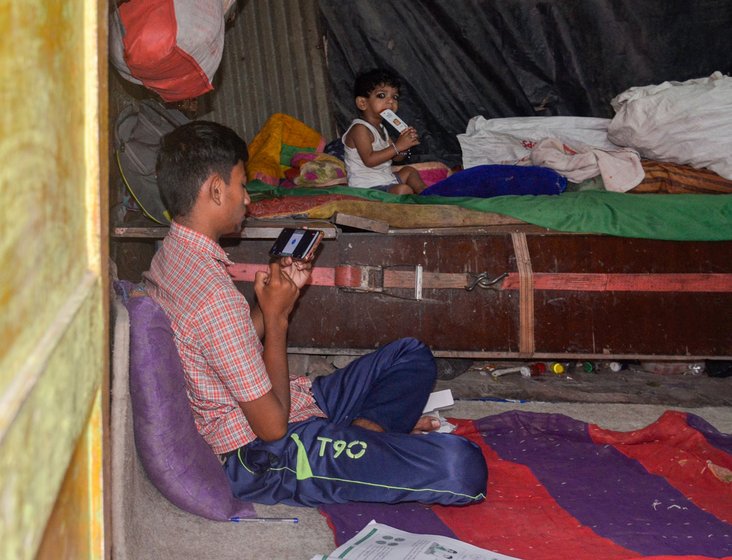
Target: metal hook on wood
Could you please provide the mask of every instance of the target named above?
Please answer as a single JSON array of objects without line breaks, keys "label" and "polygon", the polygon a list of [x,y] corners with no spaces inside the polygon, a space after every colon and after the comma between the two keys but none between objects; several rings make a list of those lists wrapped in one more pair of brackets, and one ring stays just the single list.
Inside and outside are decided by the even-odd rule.
[{"label": "metal hook on wood", "polygon": [[466,291],[470,291],[474,290],[476,286],[482,288],[487,289],[493,287],[506,277],[508,276],[508,273],[506,272],[492,279],[491,279],[486,271],[477,275],[465,288]]}]

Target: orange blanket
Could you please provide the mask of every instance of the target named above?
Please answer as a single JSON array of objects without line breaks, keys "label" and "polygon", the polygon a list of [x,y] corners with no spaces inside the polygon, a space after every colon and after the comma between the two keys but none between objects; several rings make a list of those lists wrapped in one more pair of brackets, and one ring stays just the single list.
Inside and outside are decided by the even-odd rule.
[{"label": "orange blanket", "polygon": [[290,160],[295,153],[302,151],[323,151],[325,144],[325,139],[318,132],[291,116],[281,113],[271,115],[249,145],[249,160],[246,166],[248,180],[258,179],[270,185],[277,186],[285,176],[284,171],[290,167]]}]

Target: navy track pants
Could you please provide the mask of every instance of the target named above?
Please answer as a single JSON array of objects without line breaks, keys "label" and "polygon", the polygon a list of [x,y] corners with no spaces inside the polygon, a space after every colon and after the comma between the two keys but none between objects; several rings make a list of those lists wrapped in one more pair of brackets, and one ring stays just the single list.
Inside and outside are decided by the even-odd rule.
[{"label": "navy track pants", "polygon": [[[372,353],[361,357],[330,375],[317,378],[313,384],[313,393],[319,406],[329,416],[290,424],[286,436],[274,442],[255,440],[231,455],[224,465],[234,493],[239,499],[261,503],[311,506],[359,501],[390,503],[413,501],[451,505],[469,504],[484,499],[487,481],[487,468],[479,447],[465,438],[450,434],[433,433],[414,435],[409,433],[420,416],[436,377],[434,360],[429,349],[415,338],[404,338],[387,345]],[[374,432],[350,424],[355,418],[366,418],[382,426],[387,432]]]}]

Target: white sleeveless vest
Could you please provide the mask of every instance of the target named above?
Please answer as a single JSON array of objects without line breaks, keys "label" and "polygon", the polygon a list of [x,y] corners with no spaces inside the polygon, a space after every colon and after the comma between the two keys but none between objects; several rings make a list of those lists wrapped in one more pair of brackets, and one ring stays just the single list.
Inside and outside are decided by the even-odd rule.
[{"label": "white sleeveless vest", "polygon": [[363,162],[356,148],[351,148],[345,144],[345,137],[354,125],[359,124],[366,126],[374,137],[372,147],[374,151],[382,150],[389,147],[388,134],[382,124],[380,131],[363,119],[354,119],[342,137],[345,150],[345,162],[348,178],[348,187],[366,188],[397,183],[392,168],[392,161],[388,160],[374,167],[367,167]]}]

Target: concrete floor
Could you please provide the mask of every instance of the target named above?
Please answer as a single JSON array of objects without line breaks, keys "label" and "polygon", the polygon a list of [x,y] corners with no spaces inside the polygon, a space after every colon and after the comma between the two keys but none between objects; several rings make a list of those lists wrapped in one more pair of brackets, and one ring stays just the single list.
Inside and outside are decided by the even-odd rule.
[{"label": "concrete floor", "polygon": [[[490,375],[491,368],[518,365],[513,362],[464,362],[437,360],[441,378],[437,383],[437,389],[451,388],[456,401],[454,407],[443,413],[445,417],[476,418],[515,409],[534,412],[560,413],[610,429],[625,431],[640,428],[653,422],[668,408],[684,409],[695,412],[725,434],[732,432],[732,378],[715,378],[704,375],[662,375],[637,368],[615,372],[603,367],[596,373],[571,371],[561,376],[552,375],[526,379],[515,373],[495,378]],[[265,558],[281,560],[303,560],[331,552],[335,547],[332,531],[324,518],[316,509],[285,506],[256,506],[258,516],[264,518],[298,518],[298,523],[228,523],[214,522],[183,512],[161,497],[146,478],[141,477],[141,488],[130,488],[145,498],[146,508],[136,499],[134,512],[118,538],[126,544],[115,551],[114,560],[176,560],[182,558],[216,558],[220,560],[243,560]],[[290,356],[291,372],[321,375],[346,364],[349,357]]]},{"label": "concrete floor", "polygon": [[[503,361],[487,362],[438,358],[438,379],[436,390],[450,388],[455,399],[472,400],[508,400],[541,402],[612,403],[652,404],[688,407],[715,406],[732,406],[732,377],[712,377],[693,368],[699,362],[644,362],[628,365],[620,371],[612,371],[607,364],[596,364],[596,371],[590,373],[584,372],[579,363],[571,363],[563,375],[547,374],[526,379],[516,372],[495,378],[490,373],[495,369],[526,365],[533,362]],[[345,356],[322,356],[290,355],[290,367],[293,372],[306,372],[314,376],[330,373],[335,367],[341,367],[353,358]]]},{"label": "concrete floor", "polygon": [[[552,402],[655,404],[689,407],[712,406],[732,406],[732,377],[710,377],[705,371],[700,374],[675,363],[646,363],[630,365],[627,369],[615,372],[606,367],[600,367],[596,372],[588,373],[575,366],[562,375],[548,374],[524,379],[519,373],[508,374],[495,378],[490,373],[496,367],[508,367],[517,363],[506,363],[474,362],[469,369],[452,380],[438,379],[438,389],[450,388],[457,399],[499,399]],[[677,371],[663,375],[662,371]]]}]

